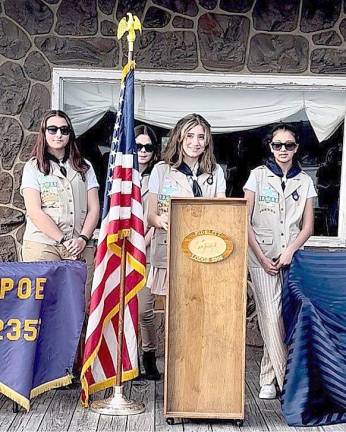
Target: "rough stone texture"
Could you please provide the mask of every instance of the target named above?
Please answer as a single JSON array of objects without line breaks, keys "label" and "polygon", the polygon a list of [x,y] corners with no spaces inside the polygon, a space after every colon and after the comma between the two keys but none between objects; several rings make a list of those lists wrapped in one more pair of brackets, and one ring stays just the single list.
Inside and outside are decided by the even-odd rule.
[{"label": "rough stone texture", "polygon": [[341,8],[341,0],[334,0],[330,1],[320,0],[310,1],[312,0],[302,0],[301,31],[306,32],[312,32],[332,28],[336,22],[339,16]]},{"label": "rough stone texture", "polygon": [[[0,234],[7,234],[17,228],[24,222],[25,218],[24,213],[18,210],[4,206],[0,206]],[[0,250],[2,249],[1,247]]]},{"label": "rough stone texture", "polygon": [[197,57],[197,46],[195,36],[193,32],[186,31],[172,32],[143,31],[143,35],[139,40],[139,47],[135,48],[137,68],[150,69],[173,69],[190,70],[196,68],[198,64]]},{"label": "rough stone texture", "polygon": [[200,55],[204,68],[211,70],[222,70],[235,72],[242,70],[245,64],[246,47],[248,36],[250,23],[248,17],[223,15],[219,14],[208,13],[201,16],[198,23],[198,33],[200,48]]},{"label": "rough stone texture", "polygon": [[122,1],[118,1],[116,16],[118,20],[122,19],[128,12],[130,12],[134,15],[136,15],[142,22],[143,13],[145,8],[146,2],[142,0],[120,0]]},{"label": "rough stone texture", "polygon": [[23,237],[25,230],[25,224],[26,226],[25,222],[16,232],[16,239],[21,245],[23,241]]},{"label": "rough stone texture", "polygon": [[310,68],[311,72],[321,74],[346,74],[346,50],[337,49],[331,48],[320,48],[312,51],[311,56],[311,64]]},{"label": "rough stone texture", "polygon": [[36,34],[49,33],[53,24],[53,14],[49,7],[45,3],[40,0],[5,0],[4,5],[6,14],[20,25],[31,34]]},{"label": "rough stone texture", "polygon": [[105,36],[111,36],[115,37],[115,36],[117,32],[117,23],[112,22],[112,21],[105,20],[101,22],[100,31],[101,29],[101,34]]},{"label": "rough stone texture", "polygon": [[336,46],[341,45],[342,41],[339,35],[336,31],[332,30],[331,31],[321,32],[323,33],[314,34],[312,37],[313,42],[317,45],[321,45]]},{"label": "rough stone texture", "polygon": [[208,10],[210,10],[214,9],[217,5],[217,0],[199,0],[199,4],[203,7]]},{"label": "rough stone texture", "polygon": [[254,2],[254,0],[221,0],[220,3],[220,8],[228,12],[239,12],[243,13],[246,12],[250,10]]},{"label": "rough stone texture", "polygon": [[299,10],[300,0],[290,0],[289,2],[280,0],[271,0],[269,3],[268,0],[256,0],[256,3],[252,13],[253,17],[254,28],[258,30],[271,31],[292,31],[297,27]]},{"label": "rough stone texture", "polygon": [[117,42],[113,39],[99,38],[98,37],[92,38],[75,39],[71,38],[59,38],[52,36],[48,36],[44,37],[39,37],[35,38],[35,45],[44,53],[51,63],[61,65],[84,65],[108,67],[115,67],[118,63],[118,57],[119,55]]},{"label": "rough stone texture", "polygon": [[23,142],[19,156],[19,157],[22,162],[27,162],[30,158],[30,157],[32,150],[37,138],[37,134],[31,134],[27,136],[26,136]]},{"label": "rough stone texture", "polygon": [[346,39],[346,19],[344,18],[341,22],[339,28],[342,35],[345,41]]},{"label": "rough stone texture", "polygon": [[6,204],[10,203],[13,187],[13,179],[11,175],[9,173],[5,172],[0,172],[0,203],[2,204]]},{"label": "rough stone texture", "polygon": [[58,34],[62,35],[85,36],[95,35],[98,27],[97,19],[96,0],[88,0],[78,1],[62,0],[57,12],[56,17],[57,19],[55,29]]},{"label": "rough stone texture", "polygon": [[23,136],[23,132],[21,127],[18,121],[14,118],[4,117],[0,117],[0,128],[1,132],[0,137],[0,159],[2,162],[2,167],[6,170],[10,170],[12,167],[17,156],[19,152]]},{"label": "rough stone texture", "polygon": [[60,0],[45,0],[46,3],[51,4],[55,4],[59,3]]},{"label": "rough stone texture", "polygon": [[7,62],[0,65],[0,114],[16,115],[20,112],[28,94],[29,86],[29,81],[25,77],[21,66],[15,63]]},{"label": "rough stone texture", "polygon": [[51,78],[51,69],[49,64],[41,53],[37,51],[34,51],[29,54],[26,59],[24,63],[24,69],[27,75],[34,80],[48,82]]},{"label": "rough stone texture", "polygon": [[[18,257],[16,249],[15,240],[10,236],[0,236],[0,242],[1,246],[0,251],[0,262],[8,262],[17,261]],[[0,226],[0,233],[1,231],[1,224]]]},{"label": "rough stone texture", "polygon": [[165,11],[162,9],[155,7],[151,7],[147,10],[144,21],[143,23],[144,27],[153,28],[161,28],[166,26],[169,22],[171,17],[169,12]]},{"label": "rough stone texture", "polygon": [[11,21],[6,18],[0,18],[0,53],[6,57],[12,59],[19,59],[25,56],[31,46],[31,42],[24,32],[16,25]]},{"label": "rough stone texture", "polygon": [[250,50],[248,62],[248,67],[250,71],[264,73],[302,73],[307,69],[308,63],[308,42],[303,36],[283,35],[256,34],[250,41]]},{"label": "rough stone texture", "polygon": [[174,12],[190,16],[196,16],[198,13],[198,7],[196,4],[195,0],[188,0],[190,1],[182,0],[153,0],[153,3],[171,10]]},{"label": "rough stone texture", "polygon": [[172,24],[173,26],[177,28],[184,28],[188,29],[193,28],[194,24],[194,23],[192,20],[178,16],[177,16],[173,19]]},{"label": "rough stone texture", "polygon": [[24,223],[21,227],[17,229],[15,236],[16,239],[19,244],[22,245],[23,241],[24,232],[25,232],[26,223]]},{"label": "rough stone texture", "polygon": [[35,84],[32,88],[27,102],[26,103],[20,116],[20,120],[25,128],[31,131],[36,131],[45,112],[49,109],[50,105],[50,94],[48,90],[44,85],[40,84]]},{"label": "rough stone texture", "polygon": [[14,189],[13,204],[18,208],[25,210],[24,200],[21,194],[20,193],[20,188],[22,176],[24,165],[23,163],[19,163],[15,165],[13,172],[14,178],[15,180]]},{"label": "rough stone texture", "polygon": [[113,13],[114,7],[116,3],[116,0],[98,0],[98,4],[100,11],[107,15],[111,15]]}]

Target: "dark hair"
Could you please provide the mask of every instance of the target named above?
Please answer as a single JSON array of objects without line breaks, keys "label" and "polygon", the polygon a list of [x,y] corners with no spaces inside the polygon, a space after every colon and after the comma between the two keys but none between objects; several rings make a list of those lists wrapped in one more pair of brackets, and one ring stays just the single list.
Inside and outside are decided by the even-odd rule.
[{"label": "dark hair", "polygon": [[36,142],[33,148],[31,156],[37,159],[38,168],[43,174],[48,175],[52,169],[48,155],[46,135],[47,120],[52,117],[57,116],[65,119],[70,130],[69,139],[68,143],[65,148],[65,157],[67,156],[74,170],[78,172],[82,175],[83,180],[85,180],[85,174],[89,168],[89,166],[81,156],[75,141],[75,135],[71,121],[67,114],[59,110],[51,110],[45,114],[41,122]]},{"label": "dark hair", "polygon": [[151,143],[154,147],[154,149],[152,157],[149,162],[147,167],[143,173],[142,174],[142,175],[146,174],[150,174],[154,166],[160,159],[161,155],[160,146],[159,146],[156,134],[153,129],[149,126],[145,125],[139,125],[134,128],[135,138],[136,138],[140,135],[147,135],[150,139]]},{"label": "dark hair", "polygon": [[290,132],[294,137],[297,144],[299,144],[299,139],[298,134],[296,128],[291,124],[283,123],[279,123],[272,127],[268,136],[269,141],[267,142],[270,143],[273,139],[275,134],[280,130],[282,130]]},{"label": "dark hair", "polygon": [[186,116],[178,121],[176,125],[170,133],[169,140],[164,152],[164,159],[167,164],[176,168],[180,166],[183,161],[183,142],[189,130],[198,125],[203,127],[205,135],[205,150],[200,157],[199,164],[200,169],[205,173],[212,173],[216,167],[216,161],[213,149],[213,143],[210,124],[200,115],[194,113]]}]

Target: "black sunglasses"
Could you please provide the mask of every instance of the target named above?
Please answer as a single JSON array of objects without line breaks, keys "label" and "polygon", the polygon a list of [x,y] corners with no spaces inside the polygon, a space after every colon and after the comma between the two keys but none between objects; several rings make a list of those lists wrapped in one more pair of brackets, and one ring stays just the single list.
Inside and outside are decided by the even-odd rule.
[{"label": "black sunglasses", "polygon": [[272,149],[276,151],[278,151],[282,149],[283,146],[287,151],[293,151],[297,146],[296,142],[290,141],[284,143],[278,142],[272,142],[271,145]]},{"label": "black sunglasses", "polygon": [[49,134],[54,135],[56,134],[59,129],[61,133],[63,135],[69,135],[70,133],[71,132],[69,127],[67,126],[62,126],[60,127],[54,126],[53,125],[51,126],[46,127],[46,131],[47,130]]},{"label": "black sunglasses", "polygon": [[140,151],[144,148],[145,151],[148,152],[153,152],[155,147],[154,146],[153,144],[141,144],[137,143],[137,150]]}]

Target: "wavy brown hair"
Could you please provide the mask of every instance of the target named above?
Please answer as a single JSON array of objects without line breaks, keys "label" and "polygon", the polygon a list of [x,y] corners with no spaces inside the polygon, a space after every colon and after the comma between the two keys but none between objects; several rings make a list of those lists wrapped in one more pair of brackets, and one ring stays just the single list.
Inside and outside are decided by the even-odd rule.
[{"label": "wavy brown hair", "polygon": [[151,143],[154,147],[154,149],[152,157],[149,162],[147,167],[143,173],[142,174],[142,175],[146,174],[150,174],[155,164],[160,160],[161,154],[160,147],[158,143],[157,136],[153,129],[149,126],[145,125],[139,125],[134,128],[135,138],[136,138],[140,135],[147,135],[150,139]]},{"label": "wavy brown hair", "polygon": [[67,114],[60,110],[51,110],[45,114],[41,122],[36,142],[33,148],[31,156],[36,158],[39,170],[46,175],[50,174],[51,168],[50,161],[48,155],[46,135],[47,120],[52,117],[57,116],[65,119],[70,130],[69,139],[68,143],[65,148],[65,155],[69,160],[74,170],[78,172],[82,175],[83,180],[85,180],[85,174],[89,168],[89,166],[83,158],[82,158],[75,141],[75,135],[71,121]]},{"label": "wavy brown hair", "polygon": [[168,143],[163,154],[163,159],[167,164],[176,168],[180,166],[183,161],[184,156],[183,147],[183,142],[188,132],[193,128],[198,125],[202,126],[205,134],[205,149],[203,153],[199,158],[199,168],[204,173],[212,173],[216,167],[216,159],[214,155],[213,143],[210,124],[201,115],[193,113],[186,116],[179,121],[170,133]]}]

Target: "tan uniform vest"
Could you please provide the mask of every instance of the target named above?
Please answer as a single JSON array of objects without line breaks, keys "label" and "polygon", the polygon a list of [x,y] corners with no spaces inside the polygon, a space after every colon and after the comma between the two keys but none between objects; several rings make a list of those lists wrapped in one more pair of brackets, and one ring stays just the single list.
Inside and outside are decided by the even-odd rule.
[{"label": "tan uniform vest", "polygon": [[[57,163],[51,161],[52,170],[49,175],[45,175],[38,170],[36,160],[33,159],[26,163],[32,164],[37,169],[40,188],[40,193],[42,205],[42,209],[57,225],[62,232],[70,237],[79,235],[83,226],[87,213],[87,183],[83,181],[81,174],[76,172],[70,165],[68,161],[66,164],[67,174],[65,178],[61,172]],[[24,236],[24,240],[29,240],[47,244],[55,244],[55,241],[41,232],[28,217]]]},{"label": "tan uniform vest", "polygon": [[[158,215],[168,211],[170,197],[193,197],[192,188],[187,176],[164,162],[160,162],[156,166],[158,170],[159,178],[158,207]],[[156,228],[153,237],[151,245],[150,263],[155,267],[160,268],[167,268],[167,234],[165,230]],[[202,190],[203,197],[211,198],[216,196],[217,190],[217,170],[222,170],[222,169],[218,164],[212,175],[205,173],[198,177],[198,182]]]},{"label": "tan uniform vest", "polygon": [[[282,179],[274,174],[266,166],[260,166],[254,170],[256,182],[255,202],[251,222],[255,235],[257,241],[261,249],[269,259],[278,258],[285,248],[295,240],[301,229],[302,219],[308,193],[311,183],[311,178],[303,171],[293,178],[287,179],[284,192],[281,185]],[[248,261],[249,267],[261,267],[255,255],[249,247],[248,256]]]}]

